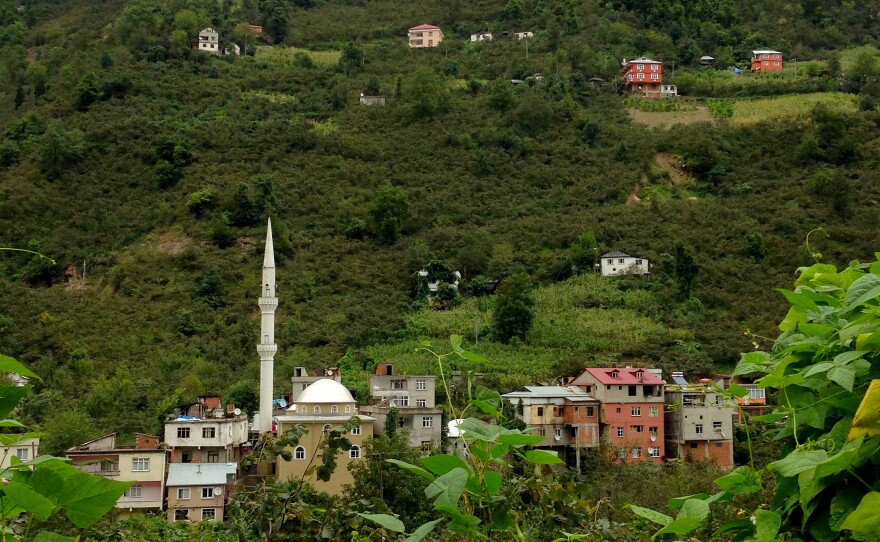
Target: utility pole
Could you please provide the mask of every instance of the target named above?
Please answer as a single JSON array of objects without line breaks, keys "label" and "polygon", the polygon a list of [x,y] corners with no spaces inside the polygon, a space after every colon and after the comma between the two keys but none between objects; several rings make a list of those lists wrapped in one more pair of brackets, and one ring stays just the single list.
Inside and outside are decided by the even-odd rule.
[{"label": "utility pole", "polygon": [[529,39],[527,38],[525,38],[525,58],[528,59],[528,45]]},{"label": "utility pole", "polygon": [[82,283],[82,287],[84,290],[86,283],[86,262],[85,259],[83,264]]}]

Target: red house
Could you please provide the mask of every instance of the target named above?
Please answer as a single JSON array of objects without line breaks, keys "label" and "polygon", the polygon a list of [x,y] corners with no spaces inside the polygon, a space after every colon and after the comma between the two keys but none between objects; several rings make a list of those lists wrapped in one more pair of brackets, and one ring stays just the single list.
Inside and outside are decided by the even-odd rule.
[{"label": "red house", "polygon": [[773,71],[781,71],[783,68],[783,56],[781,52],[770,50],[754,50],[751,62],[751,71],[755,73]]},{"label": "red house", "polygon": [[621,70],[621,75],[628,90],[632,92],[642,93],[646,96],[652,97],[660,95],[662,82],[662,63],[644,57],[627,62],[624,58]]},{"label": "red house", "polygon": [[588,368],[569,383],[583,389],[600,401],[599,425],[601,437],[618,450],[619,458],[629,462],[645,460],[661,463],[665,457],[664,442],[664,382],[645,368]]}]

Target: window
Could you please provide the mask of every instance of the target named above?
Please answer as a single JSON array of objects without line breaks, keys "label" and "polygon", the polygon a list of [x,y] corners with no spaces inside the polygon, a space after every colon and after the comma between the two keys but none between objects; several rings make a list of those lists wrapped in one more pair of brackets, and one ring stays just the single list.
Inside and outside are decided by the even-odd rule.
[{"label": "window", "polygon": [[29,458],[29,450],[26,448],[18,448],[15,453],[17,458],[23,461],[27,461]]},{"label": "window", "polygon": [[188,521],[189,517],[189,510],[183,509],[175,509],[174,512],[174,521]]},{"label": "window", "polygon": [[100,464],[100,471],[103,473],[118,472],[119,470],[118,462],[110,460],[102,460]]},{"label": "window", "polygon": [[779,66],[780,65],[779,61],[775,61],[774,64],[775,66]]},{"label": "window", "polygon": [[622,408],[618,407],[617,409],[616,407],[616,413],[619,414],[622,412]]},{"label": "window", "polygon": [[138,485],[133,485],[126,490],[123,496],[129,498],[142,498],[142,486]]},{"label": "window", "polygon": [[422,379],[418,379],[420,380],[416,380],[416,390],[426,390],[426,380]]},{"label": "window", "polygon": [[651,70],[653,71],[657,71],[658,69],[658,65],[656,64],[652,64],[651,66]]},{"label": "window", "polygon": [[391,390],[401,390],[406,389],[406,384],[405,380],[392,380],[390,384],[391,384]]},{"label": "window", "polygon": [[764,54],[763,53],[762,58],[767,59],[765,58],[769,58],[769,55],[768,54]]},{"label": "window", "polygon": [[543,437],[547,435],[546,434],[545,429],[542,428],[537,430],[539,436]]},{"label": "window", "polygon": [[320,414],[321,412],[321,407],[317,405],[315,405],[313,409],[313,413],[316,414]]},{"label": "window", "polygon": [[356,445],[353,445],[349,452],[349,455],[351,459],[359,459],[361,456],[360,447]]},{"label": "window", "polygon": [[338,407],[337,405],[333,405],[331,408],[331,414],[334,414],[338,413]]},{"label": "window", "polygon": [[657,81],[655,80],[659,80],[659,75],[657,74],[651,74],[651,79]]},{"label": "window", "polygon": [[433,441],[427,440],[429,441],[422,441],[421,444],[421,450],[424,452],[428,452],[432,450],[433,446]]},{"label": "window", "polygon": [[649,447],[648,449],[648,453],[650,457],[660,457],[660,448],[658,447]]},{"label": "window", "polygon": [[177,493],[177,499],[180,500],[189,500],[191,496],[191,489],[187,487],[183,487],[185,488],[178,488]]},{"label": "window", "polygon": [[592,417],[596,414],[595,413],[594,407],[587,407],[586,409],[586,413],[587,417]]},{"label": "window", "polygon": [[409,406],[409,397],[405,395],[402,395],[394,397],[394,403],[398,406],[406,407]]},{"label": "window", "polygon": [[640,379],[643,378],[643,373],[642,371],[638,371],[637,373],[636,371],[636,377]]},{"label": "window", "polygon": [[351,409],[351,407],[350,405],[346,405],[345,408],[345,412],[346,414],[350,413]]},{"label": "window", "polygon": [[720,433],[722,430],[722,422],[720,421],[717,421],[713,422],[713,431],[716,432]]},{"label": "window", "polygon": [[654,426],[655,427],[649,427],[649,431],[651,439],[656,439],[656,438],[658,434],[658,427]]},{"label": "window", "polygon": [[698,447],[698,443],[694,442],[693,441],[690,445],[690,448],[695,449]]},{"label": "window", "polygon": [[641,447],[637,447],[632,449],[632,456],[635,460],[641,457]]},{"label": "window", "polygon": [[641,416],[641,411],[640,406],[636,406],[631,408],[631,415],[635,417]]},{"label": "window", "polygon": [[637,386],[633,385],[629,385],[631,386],[628,386],[628,396],[633,397],[637,396]]},{"label": "window", "polygon": [[361,427],[359,426],[355,427],[353,427],[350,432],[351,435],[356,436],[361,435]]},{"label": "window", "polygon": [[206,427],[202,429],[202,438],[207,439],[212,439],[216,438],[216,428],[214,427]]},{"label": "window", "polygon": [[[613,259],[608,259],[607,263],[610,265],[613,264]],[[632,75],[629,76],[630,80],[632,79]]]},{"label": "window", "polygon": [[[624,263],[624,259],[622,258],[618,260],[619,265]],[[616,379],[616,376],[615,377]]]},{"label": "window", "polygon": [[624,436],[624,428],[622,427],[617,427],[616,430],[617,438],[623,438]]},{"label": "window", "polygon": [[204,499],[210,499],[214,497],[214,495],[213,488],[209,487],[202,487],[201,490],[201,498]]},{"label": "window", "polygon": [[185,463],[191,463],[192,461],[192,452],[182,452],[182,462]]},{"label": "window", "polygon": [[433,41],[432,39],[428,41],[428,45],[431,46],[433,46]]},{"label": "window", "polygon": [[644,431],[644,426],[642,425],[634,425],[630,427],[634,432],[639,433],[645,432]]},{"label": "window", "polygon": [[206,509],[202,509],[202,520],[208,520],[213,521],[216,517],[216,513],[214,508],[204,508]]},{"label": "window", "polygon": [[402,428],[406,427],[407,423],[407,418],[400,417],[397,422],[397,426],[398,428]]},{"label": "window", "polygon": [[562,434],[562,430],[561,428],[557,428],[556,427],[554,436],[557,438],[561,438]]},{"label": "window", "polygon": [[150,470],[150,462],[149,458],[132,458],[132,472],[146,472]]},{"label": "window", "polygon": [[701,424],[696,424],[695,427],[695,433],[698,434],[703,434],[703,425]]},{"label": "window", "polygon": [[217,451],[209,451],[207,455],[207,463],[218,463],[219,461],[219,452]]},{"label": "window", "polygon": [[539,417],[542,417],[544,414],[544,408],[542,407],[537,407],[537,414],[535,414]]},{"label": "window", "polygon": [[[637,69],[640,70],[644,70],[644,64],[637,64]],[[621,262],[622,264],[622,259]]]},{"label": "window", "polygon": [[416,406],[419,407],[426,407],[427,401],[426,403],[426,399],[417,399],[416,402]]},{"label": "window", "polygon": [[422,427],[424,428],[428,428],[433,427],[433,417],[428,416],[424,416],[423,418],[422,416]]},{"label": "window", "polygon": [[190,428],[188,427],[178,427],[177,430],[177,438],[184,439],[186,439],[190,437]]},{"label": "window", "polygon": [[659,411],[658,407],[649,407],[649,416],[654,417],[658,416],[659,415]]},{"label": "window", "polygon": [[[612,378],[618,378],[619,376],[619,372],[617,371],[613,371],[611,374]],[[621,262],[622,264],[622,261]]]},{"label": "window", "polygon": [[307,414],[308,412],[308,408],[306,405],[302,405],[300,409],[300,412],[303,414]]},{"label": "window", "polygon": [[304,447],[302,446],[298,446],[295,448],[294,455],[294,459],[297,460],[305,460],[306,458],[306,451]]}]

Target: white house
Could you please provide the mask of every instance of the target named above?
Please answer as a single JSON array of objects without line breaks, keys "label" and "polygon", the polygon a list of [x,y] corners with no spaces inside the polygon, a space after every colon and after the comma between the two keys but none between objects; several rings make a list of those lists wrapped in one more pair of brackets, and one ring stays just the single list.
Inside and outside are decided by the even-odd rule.
[{"label": "white house", "polygon": [[198,42],[197,46],[199,51],[205,51],[216,55],[220,55],[221,51],[219,47],[219,33],[210,27],[200,30],[198,37]]},{"label": "white house", "polygon": [[602,276],[616,276],[632,274],[647,276],[650,274],[649,267],[649,260],[632,256],[619,251],[612,251],[602,255],[598,264]]},{"label": "white house", "polygon": [[514,35],[517,39],[529,39],[533,38],[533,32],[529,31],[526,31],[522,32],[515,32]]},{"label": "white house", "polygon": [[471,34],[471,42],[486,41],[493,41],[493,36],[490,32],[486,31],[482,31],[477,33]]}]

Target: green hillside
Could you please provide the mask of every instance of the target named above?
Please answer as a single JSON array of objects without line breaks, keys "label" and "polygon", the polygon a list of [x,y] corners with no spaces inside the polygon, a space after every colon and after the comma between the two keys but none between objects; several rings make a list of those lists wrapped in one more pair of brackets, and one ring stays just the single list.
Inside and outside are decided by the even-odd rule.
[{"label": "green hillside", "polygon": [[[419,368],[412,346],[421,334],[438,338],[489,326],[492,298],[465,298],[461,307],[449,313],[427,313],[411,295],[414,272],[436,257],[461,271],[465,287],[477,275],[496,280],[523,270],[539,285],[537,324],[521,345],[502,346],[482,337],[477,349],[495,362],[499,386],[517,386],[532,376],[545,379],[586,363],[631,362],[724,371],[760,337],[773,337],[784,301],[767,293],[790,283],[796,268],[814,261],[802,247],[807,234],[825,262],[868,258],[877,248],[880,144],[875,100],[876,30],[847,3],[722,2],[692,2],[426,1],[179,2],[49,2],[1,3],[0,68],[0,246],[39,251],[56,263],[25,253],[0,253],[0,348],[44,376],[22,414],[48,431],[51,451],[104,431],[158,430],[160,415],[174,400],[226,391],[237,381],[257,378],[257,299],[265,218],[274,219],[279,268],[277,390],[285,391],[293,366],[336,365],[344,355],[356,372],[386,357]],[[720,69],[747,60],[751,48],[772,46],[817,68],[787,78],[751,77],[729,92],[723,85],[693,85],[724,99],[782,94],[795,103],[803,92],[846,91],[845,107],[800,107],[795,115],[742,123],[717,120],[657,130],[632,121],[614,82],[620,59],[645,54],[675,64],[683,88],[706,75],[696,64],[701,53],[714,53]],[[615,248],[650,259],[654,264],[651,291],[579,276],[569,247],[587,230],[596,233],[600,252]],[[243,57],[214,57],[189,51],[196,31],[208,24],[250,49]],[[425,21],[443,26],[447,38],[437,50],[409,50],[405,29]],[[699,269],[691,292],[681,287],[674,255],[692,254]],[[378,90],[389,99],[386,107],[363,107],[357,95]],[[487,27],[498,36],[493,42],[471,44],[468,34]],[[534,30],[528,49],[501,31]],[[405,199],[404,212],[389,219],[387,204]],[[242,23],[263,24],[263,37],[249,36]],[[508,80],[536,74],[544,79],[513,87]],[[77,428],[53,441],[60,428]],[[593,87],[592,76],[610,81]]]}]

